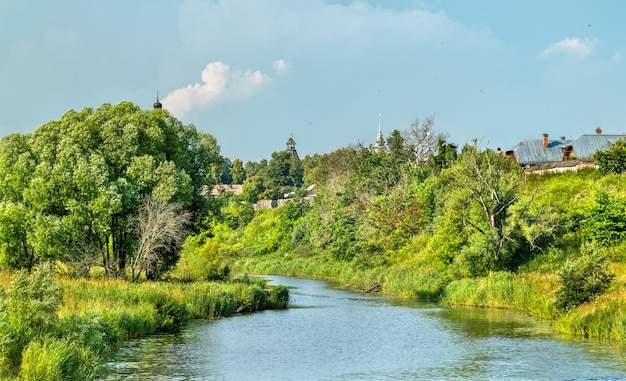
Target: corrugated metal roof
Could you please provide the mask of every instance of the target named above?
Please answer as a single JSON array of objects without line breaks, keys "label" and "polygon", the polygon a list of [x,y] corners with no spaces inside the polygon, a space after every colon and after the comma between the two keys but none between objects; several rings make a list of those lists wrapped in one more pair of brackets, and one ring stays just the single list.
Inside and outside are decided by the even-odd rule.
[{"label": "corrugated metal roof", "polygon": [[602,151],[610,149],[617,139],[626,138],[626,135],[620,134],[615,134],[611,135],[607,134],[590,134],[588,135],[583,135],[574,140],[569,143],[573,148],[573,153],[576,158],[583,159],[583,158],[588,159],[592,158],[596,151],[600,150]]},{"label": "corrugated metal roof", "polygon": [[517,163],[521,165],[535,165],[549,162],[560,161],[563,159],[563,150],[570,141],[568,140],[549,140],[547,149],[543,147],[543,139],[532,139],[522,141],[512,148]]}]

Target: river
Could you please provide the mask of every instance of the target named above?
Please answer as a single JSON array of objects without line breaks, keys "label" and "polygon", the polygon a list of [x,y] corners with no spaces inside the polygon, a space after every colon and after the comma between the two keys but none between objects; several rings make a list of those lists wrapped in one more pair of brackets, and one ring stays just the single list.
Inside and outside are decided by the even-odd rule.
[{"label": "river", "polygon": [[159,335],[128,342],[108,364],[108,371],[102,380],[626,380],[626,348],[620,345],[592,340],[564,338],[553,334],[548,322],[501,310],[458,308],[447,308],[421,302],[355,293],[331,287],[326,282],[303,279],[268,276],[272,283],[289,286],[292,304],[288,310],[262,312],[211,321],[194,322],[175,335]]}]

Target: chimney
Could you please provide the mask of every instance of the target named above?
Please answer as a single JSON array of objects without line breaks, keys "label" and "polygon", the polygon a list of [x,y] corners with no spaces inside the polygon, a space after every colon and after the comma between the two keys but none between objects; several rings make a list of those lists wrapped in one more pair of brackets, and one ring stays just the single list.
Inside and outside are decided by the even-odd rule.
[{"label": "chimney", "polygon": [[598,128],[595,129],[595,134],[597,135],[601,135],[602,133],[602,129],[598,127]]},{"label": "chimney", "polygon": [[543,134],[543,148],[548,148],[549,145],[548,134]]}]

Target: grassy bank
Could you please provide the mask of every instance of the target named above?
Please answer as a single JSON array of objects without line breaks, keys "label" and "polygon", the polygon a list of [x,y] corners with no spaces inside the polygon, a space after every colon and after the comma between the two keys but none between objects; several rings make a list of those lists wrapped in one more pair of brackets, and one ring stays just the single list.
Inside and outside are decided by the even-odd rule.
[{"label": "grassy bank", "polygon": [[268,289],[263,280],[247,278],[236,279],[226,282],[167,283],[163,282],[130,283],[125,281],[104,279],[99,280],[55,278],[51,265],[42,266],[30,275],[19,271],[10,281],[8,274],[3,273],[1,280],[3,285],[0,312],[0,379],[39,380],[83,380],[95,378],[103,361],[125,340],[158,333],[174,332],[191,319],[211,319],[228,316],[241,312],[252,312],[264,309],[286,308],[289,297],[288,290],[281,286]]},{"label": "grassy bank", "polygon": [[544,319],[553,320],[553,326],[556,332],[577,336],[588,337],[618,341],[626,341],[626,286],[623,277],[616,277],[609,292],[591,302],[584,304],[565,313],[559,312],[555,306],[555,293],[559,286],[556,272],[515,274],[506,272],[495,272],[483,277],[447,281],[432,274],[394,267],[364,270],[356,270],[352,266],[335,262],[321,263],[314,258],[299,258],[288,260],[273,258],[248,258],[236,261],[233,266],[238,271],[263,274],[272,274],[305,277],[335,281],[355,290],[369,290],[376,286],[383,294],[432,300],[448,305],[509,309]]}]

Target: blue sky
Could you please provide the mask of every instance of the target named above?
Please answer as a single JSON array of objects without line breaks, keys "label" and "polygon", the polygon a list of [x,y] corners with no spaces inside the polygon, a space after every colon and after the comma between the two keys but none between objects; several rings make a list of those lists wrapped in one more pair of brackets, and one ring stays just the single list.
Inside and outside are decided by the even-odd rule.
[{"label": "blue sky", "polygon": [[395,129],[405,130],[417,119],[434,116],[436,129],[460,146],[476,138],[484,146],[507,149],[523,139],[540,138],[543,133],[571,138],[602,128],[605,133],[626,133],[626,30],[623,25],[626,2],[618,0],[511,0],[353,1],[309,0],[109,0],[105,1],[63,0],[54,1],[4,0],[0,3],[0,135],[31,132],[46,121],[59,119],[65,111],[127,100],[150,110],[158,90],[163,106],[183,121],[215,136],[225,157],[258,161],[283,148],[292,132],[300,155],[328,152],[357,143],[374,144],[381,113],[383,135]]}]

